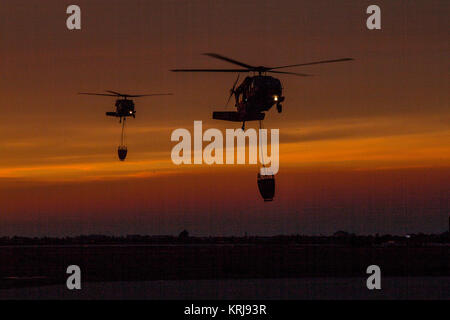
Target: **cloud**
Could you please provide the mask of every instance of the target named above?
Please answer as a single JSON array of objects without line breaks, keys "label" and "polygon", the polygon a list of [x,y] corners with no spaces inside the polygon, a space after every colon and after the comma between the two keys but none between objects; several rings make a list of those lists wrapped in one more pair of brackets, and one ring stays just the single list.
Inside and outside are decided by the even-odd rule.
[{"label": "cloud", "polygon": [[387,137],[417,135],[426,135],[442,133],[443,134],[450,132],[450,118],[446,124],[440,115],[439,117],[422,117],[405,119],[397,117],[357,118],[351,119],[341,119],[334,121],[327,120],[320,123],[316,122],[305,126],[301,128],[289,128],[284,130],[280,130],[280,143],[295,143],[336,140],[344,140]]}]

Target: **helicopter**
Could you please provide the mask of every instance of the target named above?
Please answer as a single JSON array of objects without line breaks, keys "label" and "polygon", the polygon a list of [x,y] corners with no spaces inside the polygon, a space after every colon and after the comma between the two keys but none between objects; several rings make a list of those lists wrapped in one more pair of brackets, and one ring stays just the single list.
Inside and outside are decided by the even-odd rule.
[{"label": "helicopter", "polygon": [[[285,71],[280,71],[280,69],[320,64],[340,62],[353,60],[353,58],[345,58],[319,61],[297,64],[272,67],[262,66],[255,66],[220,55],[216,53],[204,53],[204,55],[217,59],[222,60],[240,67],[235,69],[173,69],[172,72],[218,72],[239,73],[231,89],[226,105],[227,106],[234,94],[236,111],[214,111],[212,117],[213,119],[237,122],[242,122],[242,130],[245,131],[245,122],[258,120],[261,128],[265,116],[264,112],[268,111],[275,105],[280,114],[282,111],[282,104],[285,100],[283,93],[283,88],[280,80],[272,76],[267,73],[292,75],[304,77],[312,76],[310,74]],[[258,172],[257,181],[259,191],[265,202],[269,202],[273,200],[275,192],[275,180],[274,175],[267,172],[263,175]],[[252,73],[252,75],[247,77],[237,86],[241,73]]]},{"label": "helicopter", "polygon": [[172,95],[172,93],[145,94],[135,95],[127,94],[123,94],[115,91],[105,90],[109,93],[97,93],[81,92],[78,94],[84,95],[107,96],[118,97],[121,99],[117,99],[115,103],[116,111],[114,112],[106,112],[106,116],[119,117],[119,121],[121,124],[122,120],[127,118],[131,116],[135,119],[135,105],[133,101],[127,98],[136,98],[150,96],[155,96]]},{"label": "helicopter", "polygon": [[[286,99],[282,94],[283,87],[280,80],[274,77],[267,75],[268,73],[293,75],[297,76],[306,77],[311,76],[310,74],[279,71],[279,69],[320,64],[348,61],[354,60],[351,58],[344,58],[281,66],[272,67],[260,66],[254,66],[214,53],[205,53],[204,55],[231,63],[240,67],[239,69],[173,69],[172,72],[220,72],[239,73],[232,87],[227,102],[227,106],[234,94],[236,111],[214,111],[212,117],[213,119],[237,122],[242,122],[242,130],[244,130],[246,121],[264,120],[265,116],[264,112],[270,110],[275,104],[279,113],[282,113],[282,102]],[[253,75],[245,78],[239,86],[237,86],[241,73],[253,73]]]},{"label": "helicopter", "polygon": [[118,148],[118,156],[121,161],[125,160],[127,153],[127,148],[124,144],[124,132],[126,120],[127,117],[131,117],[135,118],[136,111],[134,101],[128,98],[135,98],[151,96],[155,96],[172,95],[172,93],[143,94],[137,95],[125,94],[110,90],[106,90],[107,93],[99,93],[81,92],[78,94],[84,95],[107,96],[118,97],[115,104],[116,111],[112,112],[106,112],[106,116],[117,117],[119,118],[119,123],[122,123],[122,127],[121,142]]}]

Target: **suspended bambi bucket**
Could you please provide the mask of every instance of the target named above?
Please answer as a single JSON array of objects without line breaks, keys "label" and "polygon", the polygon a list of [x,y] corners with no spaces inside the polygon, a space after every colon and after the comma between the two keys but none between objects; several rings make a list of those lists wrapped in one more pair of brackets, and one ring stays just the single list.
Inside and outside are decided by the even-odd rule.
[{"label": "suspended bambi bucket", "polygon": [[275,180],[274,175],[262,175],[258,172],[257,182],[259,191],[265,202],[270,201],[272,201],[275,193]]},{"label": "suspended bambi bucket", "polygon": [[121,161],[124,161],[127,155],[127,147],[123,145],[120,145],[118,148],[118,156]]}]

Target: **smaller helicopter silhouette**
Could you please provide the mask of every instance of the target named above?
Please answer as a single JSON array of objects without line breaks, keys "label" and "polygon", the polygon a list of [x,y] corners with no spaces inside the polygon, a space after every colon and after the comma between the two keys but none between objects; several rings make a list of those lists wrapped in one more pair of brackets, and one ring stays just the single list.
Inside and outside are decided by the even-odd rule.
[{"label": "smaller helicopter silhouette", "polygon": [[126,120],[127,117],[131,117],[135,118],[136,111],[134,101],[128,98],[135,98],[153,96],[159,96],[172,95],[172,93],[141,94],[137,95],[125,94],[114,91],[108,90],[104,91],[108,93],[99,93],[81,92],[78,94],[84,95],[107,96],[118,97],[115,103],[116,111],[114,112],[106,112],[106,116],[119,117],[119,123],[122,123],[122,127],[121,142],[118,148],[118,155],[120,160],[123,161],[125,160],[127,153],[127,147],[124,143],[124,132]]},{"label": "smaller helicopter silhouette", "polygon": [[[275,104],[279,113],[282,113],[282,102],[286,99],[282,94],[282,84],[280,80],[274,77],[267,75],[268,73],[277,74],[292,75],[304,77],[311,76],[310,74],[280,71],[280,69],[338,62],[350,61],[354,58],[345,58],[319,61],[297,64],[272,67],[262,66],[255,66],[214,53],[205,53],[204,55],[230,63],[238,66],[241,68],[229,69],[173,69],[172,72],[216,72],[239,73],[232,87],[228,98],[227,105],[234,94],[235,98],[235,105],[238,111],[219,111],[213,112],[213,119],[237,122],[243,122],[242,129],[245,130],[245,121],[253,121],[257,120],[262,121],[265,117],[265,112],[270,110]],[[238,87],[237,85],[240,73],[253,73],[253,76],[247,76]]]},{"label": "smaller helicopter silhouette", "polygon": [[85,95],[106,96],[119,97],[122,99],[117,99],[115,103],[116,111],[114,112],[106,112],[106,116],[119,117],[119,122],[122,122],[122,118],[124,119],[131,116],[135,119],[135,105],[133,100],[127,98],[135,98],[153,96],[157,96],[172,95],[172,93],[143,94],[138,95],[124,94],[115,91],[105,90],[109,93],[97,93],[81,92],[78,94]]}]

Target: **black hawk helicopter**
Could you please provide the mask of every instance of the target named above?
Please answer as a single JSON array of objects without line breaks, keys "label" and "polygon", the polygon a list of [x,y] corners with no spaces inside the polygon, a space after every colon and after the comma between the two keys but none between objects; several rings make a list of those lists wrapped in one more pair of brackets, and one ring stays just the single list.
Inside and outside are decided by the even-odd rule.
[{"label": "black hawk helicopter", "polygon": [[[264,112],[270,110],[275,104],[279,113],[282,113],[282,102],[286,99],[282,94],[282,85],[279,79],[267,75],[267,73],[282,74],[292,75],[306,77],[312,75],[303,73],[297,73],[285,71],[279,71],[279,69],[320,64],[348,61],[353,60],[352,58],[344,58],[331,60],[327,60],[305,63],[273,67],[259,66],[253,66],[221,55],[214,53],[205,53],[204,55],[225,61],[242,67],[238,69],[173,69],[172,72],[223,72],[238,73],[238,76],[232,87],[227,103],[228,104],[232,96],[235,95],[235,106],[238,111],[219,111],[213,112],[213,119],[238,122],[243,122],[242,130],[244,130],[246,121],[263,120],[265,116]],[[255,75],[246,77],[240,85],[236,87],[239,80],[240,73],[247,73],[252,71]]]},{"label": "black hawk helicopter", "polygon": [[127,98],[135,98],[151,96],[155,96],[172,95],[172,93],[143,94],[137,95],[123,94],[115,91],[105,90],[109,93],[95,93],[81,92],[78,94],[86,95],[105,96],[120,97],[120,99],[117,99],[115,103],[116,111],[114,112],[106,112],[106,116],[119,117],[119,122],[122,123],[122,117],[125,121],[126,117],[131,117],[135,118],[135,105],[133,100]]},{"label": "black hawk helicopter", "polygon": [[[292,75],[306,77],[312,75],[303,73],[297,73],[286,71],[280,71],[279,69],[337,62],[354,60],[351,58],[344,58],[281,66],[274,67],[258,66],[254,66],[214,53],[205,53],[204,55],[219,59],[241,67],[237,69],[175,69],[170,71],[177,72],[220,72],[239,73],[232,87],[227,102],[227,106],[233,94],[235,97],[235,106],[238,111],[219,111],[213,112],[213,119],[238,122],[242,122],[242,130],[245,130],[245,122],[250,121],[259,120],[261,128],[261,123],[265,116],[264,112],[270,110],[275,104],[279,113],[282,113],[282,102],[286,99],[282,94],[282,85],[280,80],[274,77],[266,75],[267,73]],[[272,201],[275,193],[275,180],[273,174],[262,175],[258,173],[257,180],[259,190],[261,195],[266,202]],[[254,74],[251,76],[247,76],[237,88],[236,86],[239,80],[240,73],[250,73]]]},{"label": "black hawk helicopter", "polygon": [[107,93],[97,93],[81,92],[78,94],[86,95],[105,96],[118,97],[115,103],[116,111],[114,112],[106,112],[106,116],[119,117],[119,123],[122,123],[121,143],[118,148],[118,155],[120,160],[123,161],[125,160],[127,153],[127,148],[124,144],[124,129],[127,117],[131,117],[135,118],[135,106],[134,101],[128,98],[135,98],[151,96],[155,96],[172,95],[172,93],[143,94],[138,95],[124,94],[114,91],[106,90]]}]

